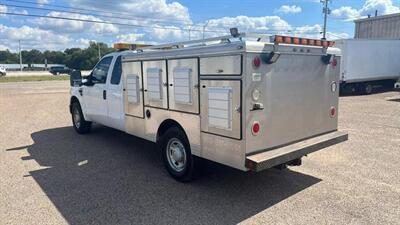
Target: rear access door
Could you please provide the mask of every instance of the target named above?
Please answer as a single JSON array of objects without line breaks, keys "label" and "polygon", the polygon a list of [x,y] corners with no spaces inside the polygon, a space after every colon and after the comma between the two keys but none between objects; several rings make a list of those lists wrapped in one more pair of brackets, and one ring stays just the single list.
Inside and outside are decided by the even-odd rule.
[{"label": "rear access door", "polygon": [[[337,130],[338,91],[339,69],[340,56],[332,57],[328,65],[322,61],[322,49],[311,49],[309,53],[304,49],[302,54],[294,54],[292,47],[287,47],[290,52],[282,53],[276,62],[271,64],[264,63],[258,68],[252,67],[252,60],[261,54],[249,53],[247,57],[247,67],[252,69],[248,72],[252,75],[246,77],[246,93],[244,98],[246,99],[246,145],[247,153],[255,152],[278,147]],[[259,135],[253,135],[251,131],[252,124],[257,121],[261,126]],[[259,98],[254,98],[253,94],[257,89],[259,93]],[[259,103],[263,107],[255,107],[255,103]],[[334,59],[335,63],[331,63]]]}]

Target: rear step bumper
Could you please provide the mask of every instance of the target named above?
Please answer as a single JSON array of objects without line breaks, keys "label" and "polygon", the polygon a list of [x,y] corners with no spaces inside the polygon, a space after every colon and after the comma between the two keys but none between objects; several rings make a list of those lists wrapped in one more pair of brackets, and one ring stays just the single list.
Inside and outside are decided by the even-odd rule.
[{"label": "rear step bumper", "polygon": [[311,138],[282,147],[276,148],[252,155],[246,157],[246,161],[245,164],[248,169],[256,172],[276,166],[300,158],[305,155],[322,149],[338,143],[346,141],[348,138],[348,134],[343,132],[337,131],[325,134]]}]

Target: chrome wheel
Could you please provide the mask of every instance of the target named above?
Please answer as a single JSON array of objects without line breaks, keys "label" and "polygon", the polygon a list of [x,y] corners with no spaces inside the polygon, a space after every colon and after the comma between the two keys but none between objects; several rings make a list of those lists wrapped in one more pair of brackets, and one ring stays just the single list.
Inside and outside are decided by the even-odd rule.
[{"label": "chrome wheel", "polygon": [[180,140],[176,138],[173,138],[168,141],[167,148],[167,157],[169,165],[176,171],[179,172],[183,171],[186,167],[187,157],[184,145],[183,144]]},{"label": "chrome wheel", "polygon": [[81,119],[79,110],[76,106],[73,111],[73,119],[74,125],[77,127],[75,128],[80,128],[81,124]]}]

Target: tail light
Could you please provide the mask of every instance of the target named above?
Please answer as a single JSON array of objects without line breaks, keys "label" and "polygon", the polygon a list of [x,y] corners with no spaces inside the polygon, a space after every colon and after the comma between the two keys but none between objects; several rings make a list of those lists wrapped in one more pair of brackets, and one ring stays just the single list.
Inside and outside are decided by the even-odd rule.
[{"label": "tail light", "polygon": [[261,65],[261,61],[260,57],[256,56],[255,56],[253,60],[253,65],[256,69],[257,68]]},{"label": "tail light", "polygon": [[332,65],[331,63],[332,67],[336,67],[337,65],[337,60],[335,57],[332,61]]},{"label": "tail light", "polygon": [[336,116],[336,109],[333,105],[330,109],[330,115],[332,118]]},{"label": "tail light", "polygon": [[252,126],[252,134],[255,136],[259,134],[261,128],[259,122],[255,121]]}]

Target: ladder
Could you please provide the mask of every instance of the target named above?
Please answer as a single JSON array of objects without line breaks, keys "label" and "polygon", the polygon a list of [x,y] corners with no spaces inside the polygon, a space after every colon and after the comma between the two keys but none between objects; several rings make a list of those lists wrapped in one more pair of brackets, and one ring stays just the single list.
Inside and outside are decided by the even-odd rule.
[{"label": "ladder", "polygon": [[252,38],[257,40],[258,42],[263,40],[269,42],[271,37],[271,36],[267,35],[252,33],[240,33],[236,36],[230,35],[215,37],[204,39],[195,40],[180,42],[171,43],[158,45],[148,46],[141,48],[137,48],[136,51],[141,52],[148,50],[166,50],[171,49],[184,48],[200,46],[204,46],[219,43],[217,44],[225,43],[229,43],[233,42],[231,40],[241,41],[245,38]]}]

